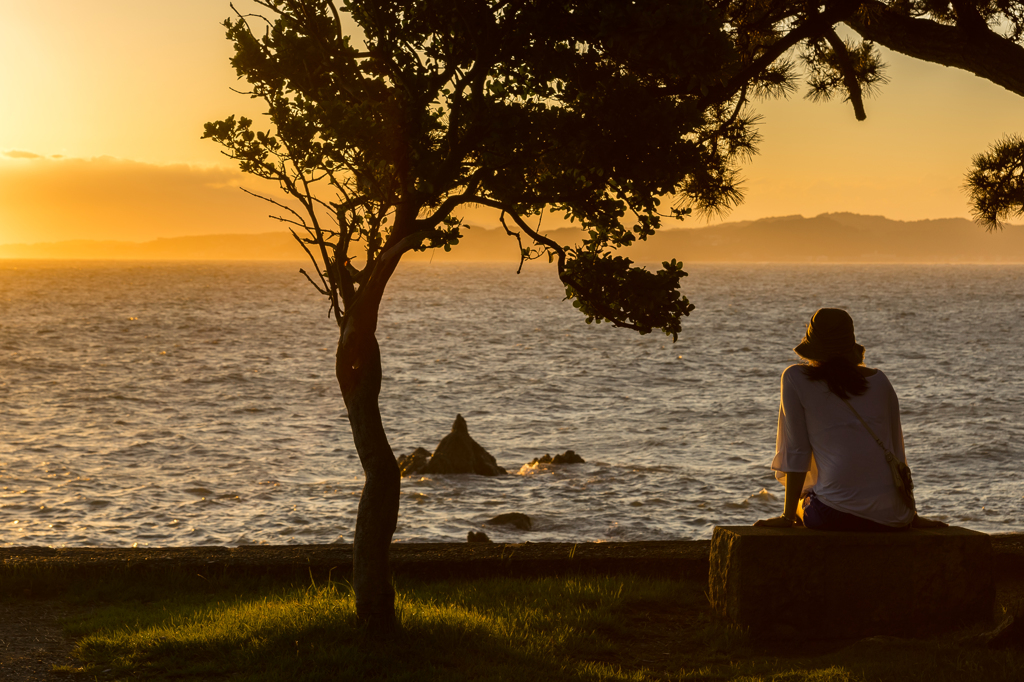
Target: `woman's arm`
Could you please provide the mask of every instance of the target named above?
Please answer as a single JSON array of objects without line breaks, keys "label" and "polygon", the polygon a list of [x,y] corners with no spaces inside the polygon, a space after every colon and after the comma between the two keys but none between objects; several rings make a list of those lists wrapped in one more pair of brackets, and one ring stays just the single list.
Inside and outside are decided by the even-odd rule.
[{"label": "woman's arm", "polygon": [[805,413],[799,392],[793,384],[794,378],[799,378],[804,368],[796,365],[788,368],[783,372],[780,384],[780,403],[777,432],[776,453],[771,468],[777,472],[776,477],[780,479],[785,478],[785,503],[783,516],[755,522],[755,526],[787,527],[793,525],[800,514],[799,503],[807,477],[807,473],[813,466],[813,456],[812,447],[809,439]]},{"label": "woman's arm", "polygon": [[802,518],[799,502],[801,498],[806,472],[786,472],[786,478],[784,512],[782,516],[769,519],[758,520],[753,525],[760,527],[790,527],[794,525],[798,518]]}]

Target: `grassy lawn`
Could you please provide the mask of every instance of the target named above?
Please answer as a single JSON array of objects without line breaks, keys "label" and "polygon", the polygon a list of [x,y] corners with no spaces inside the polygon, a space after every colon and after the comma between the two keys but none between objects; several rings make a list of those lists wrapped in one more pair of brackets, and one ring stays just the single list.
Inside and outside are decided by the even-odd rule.
[{"label": "grassy lawn", "polygon": [[712,616],[701,583],[614,576],[398,583],[401,632],[391,642],[373,642],[356,626],[351,590],[343,583],[292,585],[254,579],[205,578],[194,575],[91,579],[41,574],[4,576],[6,599],[59,598],[78,613],[64,624],[76,641],[79,664],[65,668],[71,679],[295,681],[334,680],[527,680],[746,680],[812,681],[893,680],[1024,680],[1024,653],[988,650],[959,641],[982,627],[928,640],[876,638],[856,642],[764,644],[756,642]]}]

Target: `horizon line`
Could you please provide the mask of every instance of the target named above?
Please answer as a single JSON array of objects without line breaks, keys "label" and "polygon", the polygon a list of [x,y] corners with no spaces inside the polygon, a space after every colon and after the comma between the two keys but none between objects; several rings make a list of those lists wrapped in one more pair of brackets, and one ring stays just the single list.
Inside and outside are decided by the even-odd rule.
[{"label": "horizon line", "polygon": [[[701,230],[736,225],[788,219],[810,220],[823,217],[846,215],[864,218],[877,218],[891,222],[907,224],[946,221],[962,221],[971,223],[989,231],[986,225],[971,218],[959,216],[936,218],[923,218],[911,220],[904,220],[889,218],[881,214],[862,214],[849,211],[829,211],[806,217],[800,213],[767,216],[755,219],[729,221],[702,225],[661,227],[656,234],[677,231]],[[79,243],[131,245],[147,245],[162,241],[193,239],[256,237],[287,234],[287,229],[256,232],[223,232],[168,236],[160,236],[142,241],[94,238],[87,237],[54,241],[26,242],[0,242],[0,247],[37,247]],[[465,229],[479,229],[488,231],[501,230],[500,226],[489,226],[478,224],[465,224]],[[583,228],[572,225],[561,225],[550,229],[548,233],[558,230],[582,230]],[[1024,227],[1024,225],[1005,222],[998,229]]]}]

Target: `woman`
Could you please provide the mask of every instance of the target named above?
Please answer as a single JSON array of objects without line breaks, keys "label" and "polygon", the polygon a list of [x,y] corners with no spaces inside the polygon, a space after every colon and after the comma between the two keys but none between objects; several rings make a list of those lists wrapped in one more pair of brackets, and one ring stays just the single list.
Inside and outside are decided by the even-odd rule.
[{"label": "woman", "polygon": [[808,364],[790,366],[783,372],[776,451],[772,466],[778,480],[786,486],[784,515],[756,522],[755,526],[790,527],[799,523],[816,530],[863,531],[892,531],[915,527],[945,527],[944,523],[921,518],[903,500],[896,487],[882,445],[900,461],[906,462],[897,395],[883,372],[863,366],[864,347],[856,343],[852,318],[844,310],[824,307],[813,314],[802,342],[794,349]]}]

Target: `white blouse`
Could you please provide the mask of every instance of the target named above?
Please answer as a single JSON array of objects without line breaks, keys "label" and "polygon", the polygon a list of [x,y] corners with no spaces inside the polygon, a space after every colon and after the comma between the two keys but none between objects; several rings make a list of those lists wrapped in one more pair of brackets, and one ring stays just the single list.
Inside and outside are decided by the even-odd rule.
[{"label": "white blouse", "polygon": [[[914,514],[904,503],[897,492],[883,451],[842,399],[829,391],[826,382],[809,380],[802,365],[792,365],[783,372],[775,458],[771,466],[784,486],[786,472],[809,472],[804,484],[804,495],[812,490],[819,500],[832,508],[890,526],[904,526],[912,521]],[[850,397],[849,401],[880,439],[899,460],[906,461],[897,395],[887,377],[880,370],[867,378],[868,388],[864,395]]]}]

